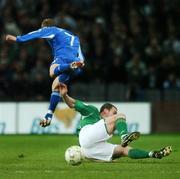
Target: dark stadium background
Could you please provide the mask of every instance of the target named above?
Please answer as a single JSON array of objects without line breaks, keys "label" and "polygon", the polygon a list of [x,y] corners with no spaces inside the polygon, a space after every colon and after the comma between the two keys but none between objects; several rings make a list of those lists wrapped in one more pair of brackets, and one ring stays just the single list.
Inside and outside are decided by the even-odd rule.
[{"label": "dark stadium background", "polygon": [[70,92],[72,96],[88,101],[148,102],[152,103],[152,132],[180,132],[180,122],[179,118],[180,114],[180,57],[180,13],[179,9],[180,5],[180,0],[74,0],[0,0],[0,34],[1,38],[0,45],[0,101],[48,101],[51,91],[51,80],[48,75],[49,65],[52,61],[49,48],[47,44],[41,40],[29,42],[25,44],[9,44],[4,41],[5,34],[20,35],[39,28],[42,20],[49,17],[54,18],[60,27],[67,28],[80,36],[82,47],[86,60],[86,64],[83,75],[73,81],[70,87]]}]

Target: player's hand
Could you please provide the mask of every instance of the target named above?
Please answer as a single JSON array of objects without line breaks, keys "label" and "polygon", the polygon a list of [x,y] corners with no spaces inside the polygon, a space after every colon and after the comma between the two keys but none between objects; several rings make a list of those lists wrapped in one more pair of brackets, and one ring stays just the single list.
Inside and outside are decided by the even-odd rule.
[{"label": "player's hand", "polygon": [[67,94],[68,90],[67,87],[68,86],[62,83],[60,83],[59,88],[59,90],[62,96]]},{"label": "player's hand", "polygon": [[16,37],[12,35],[6,35],[5,38],[6,41],[11,42],[15,42],[16,41]]},{"label": "player's hand", "polygon": [[41,127],[46,127],[50,125],[51,121],[52,120],[42,119],[39,124],[40,124]]},{"label": "player's hand", "polygon": [[84,65],[84,61],[75,61],[71,63],[71,69],[81,68],[84,67],[85,63]]}]

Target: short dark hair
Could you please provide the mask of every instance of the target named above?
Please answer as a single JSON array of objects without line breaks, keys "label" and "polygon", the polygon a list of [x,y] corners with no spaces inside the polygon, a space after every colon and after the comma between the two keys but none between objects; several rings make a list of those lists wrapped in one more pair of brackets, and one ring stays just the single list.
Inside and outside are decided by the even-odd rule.
[{"label": "short dark hair", "polygon": [[113,104],[109,103],[106,103],[102,105],[100,109],[100,114],[104,109],[108,109],[109,110],[113,108],[113,107],[117,109]]},{"label": "short dark hair", "polygon": [[44,19],[41,24],[41,27],[47,27],[56,26],[56,24],[54,20],[50,18],[46,18],[48,19]]}]

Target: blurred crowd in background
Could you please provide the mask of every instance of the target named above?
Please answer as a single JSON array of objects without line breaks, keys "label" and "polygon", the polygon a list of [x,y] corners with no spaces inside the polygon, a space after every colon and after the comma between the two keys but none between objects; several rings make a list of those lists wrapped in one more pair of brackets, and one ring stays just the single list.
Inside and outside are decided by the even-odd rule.
[{"label": "blurred crowd in background", "polygon": [[48,100],[51,92],[51,80],[49,76],[49,66],[52,61],[51,52],[49,47],[45,41],[38,40],[22,44],[10,44],[4,41],[4,34],[21,35],[40,28],[41,21],[46,18],[54,18],[60,27],[68,29],[72,31],[80,37],[82,48],[86,62],[83,75],[75,81],[87,84],[92,82],[98,85],[104,84],[109,85],[116,83],[126,86],[129,91],[134,91],[150,89],[159,89],[157,90],[173,89],[180,90],[180,22],[179,24],[180,13],[179,9],[180,5],[180,0],[80,0],[0,0],[0,33],[1,37],[0,46],[0,100],[11,101],[37,100],[41,101]]}]

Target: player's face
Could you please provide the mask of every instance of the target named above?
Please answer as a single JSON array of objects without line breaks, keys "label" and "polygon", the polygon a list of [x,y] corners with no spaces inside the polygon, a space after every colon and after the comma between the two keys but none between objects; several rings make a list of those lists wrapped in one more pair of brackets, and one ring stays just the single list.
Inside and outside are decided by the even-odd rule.
[{"label": "player's face", "polygon": [[109,111],[109,116],[113,116],[113,115],[117,114],[117,109],[114,107],[112,107]]},{"label": "player's face", "polygon": [[112,109],[104,109],[103,113],[101,114],[105,117],[109,117],[114,115],[117,114],[117,109],[114,107],[110,108]]}]

